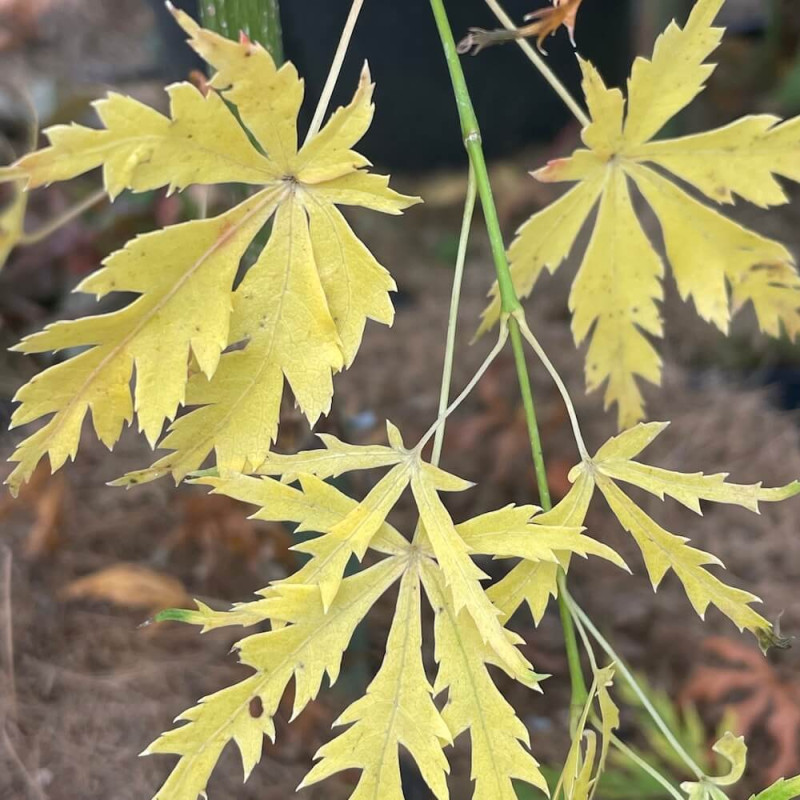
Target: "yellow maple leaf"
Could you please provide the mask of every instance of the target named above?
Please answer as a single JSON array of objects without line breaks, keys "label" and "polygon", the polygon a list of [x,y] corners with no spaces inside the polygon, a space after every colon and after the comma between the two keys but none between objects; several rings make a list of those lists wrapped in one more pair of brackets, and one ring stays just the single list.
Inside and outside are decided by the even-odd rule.
[{"label": "yellow maple leaf", "polygon": [[486,666],[497,663],[496,654],[486,644],[474,621],[467,615],[456,610],[443,574],[432,562],[423,562],[421,569],[424,587],[435,615],[436,660],[439,666],[434,688],[437,694],[447,690],[449,699],[442,713],[454,739],[469,729],[471,739],[472,777],[475,782],[474,800],[516,800],[517,795],[512,784],[513,779],[524,781],[547,792],[547,785],[536,761],[527,749],[530,743],[528,731],[497,687]]},{"label": "yellow maple leaf", "polygon": [[[197,52],[217,70],[206,96],[187,82],[169,86],[171,112],[168,118],[128,97],[113,93],[95,105],[104,127],[57,126],[47,131],[51,145],[0,171],[0,179],[22,181],[30,188],[73,177],[102,165],[105,189],[112,198],[124,190],[181,189],[190,184],[239,183],[260,187],[254,195],[220,217],[178,225],[134,239],[77,288],[100,297],[111,292],[133,292],[139,297],[118,312],[53,325],[18,345],[23,353],[81,347],[81,353],[45,371],[20,390],[13,425],[22,425],[52,414],[49,422],[21,444],[11,459],[19,463],[8,480],[14,492],[46,454],[54,471],[76,454],[83,422],[90,410],[98,438],[111,448],[135,415],[152,446],[182,405],[199,406],[176,422],[160,445],[173,451],[150,469],[130,477],[129,484],[171,473],[179,480],[198,467],[213,450],[221,470],[252,470],[262,462],[276,433],[284,381],[288,382],[301,409],[312,423],[330,408],[333,373],[349,365],[357,352],[367,318],[391,324],[393,280],[352,231],[336,205],[358,205],[395,215],[418,200],[389,190],[386,177],[366,173],[367,160],[351,149],[367,130],[373,117],[372,86],[366,65],[352,103],[336,111],[323,129],[299,147],[296,119],[303,99],[303,84],[291,63],[278,69],[265,49],[249,41],[233,42],[201,28],[183,12],[173,11]],[[271,217],[273,230],[267,244],[234,293],[232,285],[243,253]],[[187,371],[190,355],[199,369],[189,378]],[[227,104],[235,105],[241,124]]]},{"label": "yellow maple leaf", "polygon": [[[776,337],[783,327],[792,338],[800,332],[800,282],[792,256],[783,245],[745,228],[695,199],[654,169],[654,165],[692,185],[711,201],[732,204],[735,195],[764,208],[788,201],[775,175],[800,181],[800,118],[784,122],[771,115],[748,116],[715,131],[663,141],[651,141],[670,119],[695,98],[714,69],[705,61],[719,43],[724,30],[711,26],[724,0],[698,0],[683,30],[673,22],[656,43],[652,59],[637,58],[629,81],[627,104],[619,89],[607,89],[593,65],[581,60],[584,92],[592,120],[582,133],[586,147],[533,173],[541,182],[578,182],[576,186],[525,223],[508,251],[518,294],[528,296],[545,268],[553,273],[568,256],[581,229],[600,202],[590,241],[568,299],[576,344],[591,339],[586,358],[586,381],[589,392],[606,383],[605,406],[617,403],[620,428],[628,427],[644,418],[644,403],[637,378],[660,384],[661,360],[649,337],[661,337],[663,326],[658,303],[663,297],[664,264],[637,217],[630,189],[633,181],[658,219],[665,242],[667,257],[682,298],[693,300],[700,316],[726,333],[733,313],[752,302],[761,330]],[[499,297],[495,286],[493,301],[484,313],[481,331],[493,325],[499,316]]]},{"label": "yellow maple leaf", "polygon": [[281,628],[247,637],[236,645],[242,663],[255,670],[255,674],[241,682],[207,697],[177,719],[186,723],[164,734],[146,749],[145,754],[164,753],[177,755],[181,758],[153,800],[195,800],[205,792],[208,780],[225,746],[233,740],[241,753],[245,780],[260,759],[264,734],[275,740],[274,715],[290,681],[295,680],[294,717],[318,695],[324,675],[332,685],[338,678],[342,656],[357,625],[377,600],[402,575],[405,565],[403,558],[390,558],[345,580],[341,590],[327,614],[322,607],[319,594],[314,588],[297,585],[284,587],[281,592],[264,601],[265,618],[284,623]]},{"label": "yellow maple leaf", "polygon": [[399,755],[400,747],[404,747],[414,759],[422,776],[438,800],[447,800],[449,794],[445,778],[450,769],[441,747],[452,742],[451,733],[432,699],[432,690],[423,667],[421,651],[422,641],[419,570],[411,568],[403,576],[394,617],[386,647],[386,654],[380,669],[363,696],[347,708],[333,725],[350,725],[347,731],[323,746],[314,757],[319,760],[298,788],[314,784],[340,771],[353,768],[362,770],[362,774],[350,800],[377,798],[383,800],[403,800]]},{"label": "yellow maple leaf", "polygon": [[[776,642],[771,624],[750,606],[760,599],[748,592],[727,585],[708,570],[707,566],[724,566],[716,556],[690,546],[687,538],[667,531],[637,506],[619,486],[618,482],[632,484],[662,499],[666,496],[672,497],[697,513],[702,514],[700,501],[735,504],[757,513],[760,502],[778,502],[800,493],[800,480],[779,488],[763,488],[761,484],[743,485],[728,483],[726,474],[684,474],[643,464],[634,460],[666,427],[666,423],[640,424],[614,437],[601,447],[594,457],[579,464],[570,472],[570,480],[575,481],[574,490],[582,496],[599,489],[623,528],[632,535],[641,551],[653,588],[657,589],[667,572],[672,569],[681,582],[693,607],[702,619],[709,605],[714,605],[741,630],[750,630],[765,647]],[[589,503],[581,502],[581,510],[584,515]]]}]

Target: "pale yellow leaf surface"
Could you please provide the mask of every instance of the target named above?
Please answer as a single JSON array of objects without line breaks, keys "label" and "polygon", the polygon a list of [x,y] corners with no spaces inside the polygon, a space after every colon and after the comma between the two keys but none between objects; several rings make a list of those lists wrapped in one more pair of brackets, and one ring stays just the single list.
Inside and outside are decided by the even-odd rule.
[{"label": "pale yellow leaf surface", "polygon": [[0,179],[15,177],[26,180],[29,189],[69,179],[102,165],[105,189],[113,199],[125,189],[140,192],[167,186],[172,191],[196,183],[210,184],[231,182],[264,185],[280,178],[279,170],[255,149],[220,97],[213,92],[204,97],[197,88],[187,82],[169,86],[170,118],[135,100],[114,92],[94,104],[104,128],[94,129],[74,124],[56,126],[45,130],[51,146],[22,157],[13,167],[0,171]]},{"label": "pale yellow leaf surface", "polygon": [[614,437],[601,447],[591,462],[583,462],[571,471],[569,480],[588,482],[590,489],[599,488],[623,528],[632,535],[641,551],[653,588],[657,588],[669,570],[673,571],[681,582],[692,605],[702,618],[712,603],[741,630],[748,629],[762,641],[772,641],[772,625],[750,607],[758,598],[748,592],[728,586],[708,570],[709,566],[723,566],[716,556],[689,546],[687,538],[667,531],[644,512],[622,491],[615,481],[630,483],[661,498],[669,496],[696,512],[701,513],[701,501],[733,504],[757,512],[759,502],[775,502],[800,494],[800,481],[774,489],[763,489],[760,484],[740,485],[727,482],[727,475],[684,474],[644,464],[633,460],[667,427],[663,422],[639,425]]},{"label": "pale yellow leaf surface", "polygon": [[[800,283],[793,256],[783,245],[743,227],[701,203],[672,180],[681,178],[716,203],[732,203],[736,195],[763,208],[788,201],[778,178],[800,179],[800,118],[784,122],[768,114],[746,117],[713,131],[656,142],[651,139],[702,90],[714,67],[705,62],[720,42],[723,30],[712,26],[724,0],[696,0],[684,27],[672,22],[657,42],[652,59],[637,58],[628,85],[627,115],[621,91],[607,88],[593,65],[581,60],[584,93],[592,121],[581,134],[585,146],[533,173],[540,181],[578,184],[523,225],[509,249],[513,281],[520,297],[530,294],[545,267],[553,272],[567,257],[598,203],[590,240],[569,296],[576,344],[589,340],[586,358],[586,385],[589,392],[605,385],[605,405],[617,404],[620,429],[632,426],[646,415],[639,381],[660,384],[662,365],[651,339],[663,336],[659,307],[665,270],[633,203],[629,182],[635,185],[657,217],[666,246],[667,258],[682,297],[693,301],[700,316],[727,333],[733,314],[751,303],[761,330],[770,335],[800,335]],[[481,333],[498,321],[500,309],[495,285],[480,328]],[[670,174],[666,177],[648,165],[653,165]]]},{"label": "pale yellow leaf surface", "polygon": [[233,740],[241,753],[245,780],[260,759],[264,735],[275,738],[274,716],[288,684],[294,677],[295,685],[294,716],[318,695],[324,674],[332,685],[338,678],[342,656],[357,625],[380,596],[403,573],[404,561],[388,559],[344,581],[333,606],[325,614],[318,592],[311,587],[289,586],[266,600],[268,618],[285,623],[280,629],[247,637],[237,645],[241,661],[256,671],[250,678],[205,698],[178,718],[183,724],[164,734],[146,749],[145,754],[163,753],[179,755],[180,759],[153,800],[196,800],[206,789],[209,778],[225,746]]},{"label": "pale yellow leaf surface", "polygon": [[460,536],[438,494],[436,484],[420,469],[412,474],[411,487],[426,534],[452,597],[455,614],[463,610],[473,619],[485,643],[492,649],[503,666],[511,675],[525,682],[531,668],[516,646],[520,639],[502,627],[499,618],[499,611],[494,607],[481,586],[481,581],[489,577],[471,560],[469,547]]},{"label": "pale yellow leaf surface", "polygon": [[[390,190],[387,177],[366,173],[367,160],[352,149],[365,133],[373,117],[373,85],[366,65],[351,103],[335,111],[323,129],[298,150],[297,116],[303,99],[303,85],[292,65],[277,68],[264,48],[245,39],[235,43],[198,27],[186,14],[172,10],[198,52],[217,68],[207,97],[188,83],[170,86],[171,116],[167,117],[127,97],[115,94],[97,104],[103,127],[61,126],[51,130],[51,146],[28,155],[0,173],[0,179],[26,181],[30,187],[69,178],[103,165],[107,192],[113,197],[124,189],[182,188],[193,183],[246,183],[264,187],[255,196],[221,217],[174,227],[137,239],[78,288],[88,292],[132,291],[140,296],[119,312],[55,325],[23,343],[23,351],[90,347],[22,389],[17,425],[56,415],[20,447],[13,460],[21,462],[10,480],[15,491],[43,456],[49,455],[53,470],[75,455],[83,419],[91,408],[98,437],[111,448],[135,415],[152,445],[182,405],[194,408],[175,422],[159,445],[172,452],[122,482],[130,486],[171,473],[178,481],[201,466],[213,451],[221,471],[253,471],[262,463],[276,435],[285,382],[311,424],[330,409],[333,374],[353,363],[368,318],[389,325],[394,317],[388,294],[396,287],[391,277],[354,234],[335,204],[360,205],[395,215],[419,200]],[[274,213],[271,238],[234,292],[232,285],[243,253]],[[190,356],[200,371],[186,376]],[[127,385],[135,383],[133,403]]]},{"label": "pale yellow leaf surface", "polygon": [[[527,604],[537,626],[543,617],[550,600],[558,595],[557,577],[560,568],[569,568],[569,552],[558,552],[558,563],[523,561],[517,565],[504,577],[492,585],[487,591],[488,596],[501,613],[501,620],[507,621],[523,603]],[[544,525],[578,527],[583,525],[594,490],[594,486],[589,476],[581,472],[577,477],[569,492],[551,511],[533,517],[533,525]]]},{"label": "pale yellow leaf surface", "polygon": [[318,434],[318,438],[323,442],[324,449],[310,450],[291,455],[270,453],[256,471],[259,474],[279,476],[282,482],[293,482],[299,475],[308,474],[322,479],[335,478],[349,471],[392,466],[404,460],[404,455],[393,447],[378,445],[365,446],[348,444],[329,434]]},{"label": "pale yellow leaf surface", "polygon": [[586,557],[593,555],[606,559],[625,569],[624,562],[619,555],[609,547],[582,533],[584,529],[578,526],[547,525],[537,522],[531,507],[512,507],[474,517],[467,522],[456,525],[456,531],[473,553],[501,559],[518,558],[533,562],[543,561],[560,564],[566,553]]},{"label": "pale yellow leaf surface", "polygon": [[419,571],[412,567],[403,577],[382,666],[362,697],[349,706],[337,720],[334,726],[351,725],[345,732],[323,746],[315,756],[319,760],[300,786],[309,786],[345,769],[360,769],[362,774],[350,800],[403,800],[400,767],[400,747],[406,749],[416,763],[424,780],[438,800],[449,799],[446,776],[450,768],[441,748],[452,743],[451,733],[433,702],[432,690],[423,667],[421,649],[422,642]]},{"label": "pale yellow leaf surface", "polygon": [[617,403],[620,428],[633,424],[644,416],[644,402],[635,378],[642,377],[653,383],[660,382],[661,359],[645,334],[662,335],[662,322],[657,303],[663,294],[660,280],[663,274],[663,263],[642,230],[634,211],[626,177],[622,170],[612,168],[609,173],[595,228],[584,259],[573,285],[569,300],[570,309],[573,313],[572,330],[577,343],[581,343],[592,333],[586,357],[586,385],[590,392],[606,383],[605,407]]},{"label": "pale yellow leaf surface", "polygon": [[[77,452],[82,425],[88,410],[92,412],[94,428],[100,440],[110,448],[116,443],[124,424],[132,421],[134,410],[139,414],[139,424],[152,444],[159,435],[164,419],[171,419],[186,398],[186,366],[191,351],[202,368],[213,374],[229,335],[230,306],[225,298],[242,255],[253,237],[275,209],[275,192],[266,189],[220,217],[178,225],[139,237],[106,260],[105,267],[85,280],[79,289],[102,296],[113,291],[139,292],[139,298],[119,311],[73,321],[57,322],[23,340],[15,349],[29,353],[89,346],[75,357],[54,365],[24,385],[15,398],[21,403],[11,421],[17,427],[53,413],[47,424],[21,444],[10,460],[20,463],[8,479],[13,491],[30,475],[41,458],[48,454],[53,471]],[[134,399],[129,385],[135,368],[136,378]],[[217,303],[207,303],[206,297],[218,297]]]},{"label": "pale yellow leaf surface", "polygon": [[408,463],[403,463],[395,466],[383,477],[361,502],[350,511],[345,518],[318,537],[294,546],[293,549],[312,556],[288,581],[292,583],[316,584],[320,589],[323,605],[327,610],[338,591],[350,557],[354,555],[361,560],[376,534],[383,526],[387,516],[409,484],[412,466]]},{"label": "pale yellow leaf surface", "polygon": [[[273,522],[288,522],[297,523],[297,533],[329,531],[339,524],[360,504],[333,486],[313,476],[305,475],[300,479],[302,489],[297,489],[269,478],[259,478],[237,474],[222,478],[202,478],[197,482],[213,487],[213,491],[260,507],[252,518]],[[409,542],[392,526],[385,521],[371,540],[371,548],[388,555],[401,555],[408,550]]]},{"label": "pale yellow leaf surface", "polygon": [[537,763],[529,751],[530,739],[527,729],[495,684],[487,668],[487,664],[498,664],[497,655],[485,642],[478,628],[468,614],[456,611],[444,574],[435,564],[425,561],[422,565],[422,577],[426,593],[435,613],[435,655],[439,668],[435,683],[436,694],[446,691],[449,699],[442,713],[454,739],[467,730],[470,734],[472,768],[471,776],[475,784],[473,800],[517,800],[512,780],[523,781],[546,791],[546,783]]}]

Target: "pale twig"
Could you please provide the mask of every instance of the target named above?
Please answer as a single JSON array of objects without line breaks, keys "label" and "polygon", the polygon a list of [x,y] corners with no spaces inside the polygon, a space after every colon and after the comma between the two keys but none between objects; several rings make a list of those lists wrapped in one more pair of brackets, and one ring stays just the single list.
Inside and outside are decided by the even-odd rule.
[{"label": "pale twig", "polygon": [[[448,406],[454,359],[455,341],[462,284],[470,231],[477,197],[477,186],[474,170],[471,165],[469,169],[467,192],[458,247],[449,312],[445,354],[438,412],[440,417],[444,414]],[[431,463],[438,467],[444,439],[445,422],[436,431],[431,459]]]},{"label": "pale twig", "polygon": [[[591,121],[587,114],[569,92],[561,81],[550,68],[540,54],[524,39],[517,39],[517,43],[541,74],[567,106],[583,127],[587,127]],[[497,0],[484,0],[503,26],[509,30],[516,30],[516,26]]]},{"label": "pale twig", "polygon": [[437,430],[445,421],[466,399],[470,394],[502,350],[508,338],[508,328],[504,318],[501,322],[499,339],[471,380],[461,393],[445,411],[437,419],[418,443],[415,449],[419,453],[435,434]]},{"label": "pale twig", "polygon": [[322,92],[305,140],[306,143],[319,132],[322,126],[323,120],[326,113],[347,52],[356,23],[363,6],[365,0],[353,0],[349,14],[344,26],[341,37]]},{"label": "pale twig", "polygon": [[513,316],[517,319],[522,335],[528,342],[550,375],[562,397],[568,413],[576,443],[582,461],[589,461],[590,457],[582,434],[574,405],[562,378],[529,327],[522,311],[518,310]]}]

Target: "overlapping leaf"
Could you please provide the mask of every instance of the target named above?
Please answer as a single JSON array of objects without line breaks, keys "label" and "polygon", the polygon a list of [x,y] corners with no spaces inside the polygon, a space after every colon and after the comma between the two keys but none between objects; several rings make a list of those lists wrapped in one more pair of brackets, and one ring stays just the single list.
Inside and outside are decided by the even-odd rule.
[{"label": "overlapping leaf", "polygon": [[453,740],[466,730],[470,732],[472,760],[471,774],[475,784],[473,800],[515,800],[517,796],[511,780],[524,781],[547,791],[547,786],[536,761],[526,747],[530,744],[528,731],[496,686],[486,666],[498,663],[496,655],[485,643],[473,620],[466,613],[457,611],[441,570],[429,561],[422,564],[422,577],[426,593],[435,613],[436,660],[439,666],[435,684],[436,694],[447,691],[448,699],[443,714]]},{"label": "overlapping leaf", "polygon": [[[796,481],[782,488],[768,489],[758,484],[740,485],[727,482],[727,474],[685,474],[646,465],[633,460],[667,427],[664,423],[639,424],[613,438],[600,448],[594,458],[575,467],[569,475],[574,482],[572,492],[582,497],[598,488],[622,526],[632,535],[641,551],[653,588],[657,588],[669,570],[673,570],[682,583],[692,605],[702,618],[709,605],[714,605],[734,622],[740,630],[749,629],[765,647],[775,643],[772,625],[750,606],[759,599],[750,593],[725,584],[708,570],[707,566],[723,566],[714,555],[689,546],[687,538],[667,531],[644,512],[619,487],[618,482],[632,484],[662,499],[669,495],[697,513],[701,513],[700,501],[735,504],[757,513],[760,502],[778,502],[800,493],[800,482]],[[584,513],[588,505],[584,500],[579,507]]]},{"label": "overlapping leaf", "polygon": [[[425,543],[418,545],[438,563],[457,613],[464,610],[474,621],[483,638],[510,673],[525,681],[531,669],[515,646],[520,641],[500,624],[499,613],[480,584],[488,577],[473,561],[472,555],[489,555],[499,558],[515,558],[531,564],[547,563],[557,567],[568,554],[596,555],[625,566],[617,553],[582,534],[579,525],[568,526],[556,521],[537,523],[536,509],[507,507],[456,526],[438,494],[465,490],[472,485],[421,460],[418,452],[405,449],[397,429],[388,425],[391,446],[349,446],[328,435],[324,439],[325,448],[287,456],[270,455],[260,470],[287,479],[299,478],[303,490],[318,494],[322,491],[320,478],[352,470],[391,467],[360,504],[353,501],[345,516],[325,520],[314,516],[314,527],[322,535],[294,547],[312,557],[285,582],[318,585],[325,607],[336,597],[348,562],[353,555],[362,560],[367,549],[374,546],[379,533],[386,539],[386,517],[405,490],[410,486],[419,512]],[[291,519],[309,527],[295,504],[278,499],[279,491],[297,491],[270,479],[237,478],[233,490],[236,497],[260,503],[267,493],[276,498],[261,511],[271,519]],[[228,492],[229,480],[205,479],[221,491]],[[244,481],[253,481],[243,493]]]},{"label": "overlapping leaf", "polygon": [[414,759],[422,776],[438,800],[446,800],[449,796],[446,780],[449,766],[442,749],[444,745],[453,743],[451,733],[433,702],[432,689],[425,674],[421,655],[420,578],[418,569],[409,569],[404,576],[382,666],[364,696],[348,707],[334,725],[350,725],[347,731],[322,747],[315,757],[319,761],[304,779],[301,787],[316,783],[340,771],[353,768],[362,770],[362,776],[350,800],[403,800],[399,754],[400,746],[404,747]]},{"label": "overlapping leaf", "polygon": [[[356,355],[367,318],[391,324],[393,280],[350,229],[336,205],[359,205],[386,213],[399,213],[417,200],[389,190],[387,178],[365,172],[366,159],[351,149],[368,129],[373,114],[372,87],[366,66],[352,104],[335,112],[325,127],[300,148],[296,121],[304,86],[290,63],[278,69],[265,49],[248,41],[233,42],[198,27],[186,14],[174,12],[194,47],[217,71],[207,96],[186,82],[170,86],[170,117],[116,93],[96,104],[103,127],[57,126],[48,131],[51,146],[28,155],[0,173],[0,179],[22,181],[30,188],[73,177],[101,165],[108,195],[167,187],[171,191],[196,183],[241,183],[261,187],[253,196],[220,217],[178,225],[138,238],[105,261],[105,268],[82,283],[79,290],[103,296],[111,292],[132,292],[139,296],[121,311],[54,325],[22,342],[23,353],[76,348],[81,352],[41,374],[20,390],[14,426],[53,416],[11,456],[19,464],[8,480],[15,491],[46,454],[54,470],[76,454],[82,423],[90,410],[97,436],[111,448],[135,415],[151,444],[155,444],[164,426],[184,404],[198,408],[176,421],[161,445],[172,451],[151,469],[130,477],[129,484],[172,473],[177,480],[198,467],[213,450],[223,470],[252,470],[263,461],[277,430],[279,407],[285,380],[311,423],[330,408],[333,373],[349,365]],[[270,217],[273,228],[268,243],[235,292],[231,289],[242,255]],[[234,104],[243,126],[227,104]],[[196,369],[189,375],[190,356]]]},{"label": "overlapping leaf", "polygon": [[[612,665],[605,668],[595,670],[594,678],[581,716],[572,737],[572,742],[557,787],[553,794],[554,800],[591,800],[597,790],[599,781],[605,770],[612,734],[620,725],[619,710],[611,698],[610,692],[616,668]],[[587,728],[591,712],[596,703],[599,713],[600,745],[598,753],[598,736],[596,732]]]},{"label": "overlapping leaf", "polygon": [[[712,202],[733,203],[735,194],[763,208],[788,201],[775,176],[800,180],[800,118],[785,122],[768,115],[747,117],[717,130],[671,140],[651,141],[664,125],[695,98],[714,69],[705,62],[720,41],[723,30],[712,25],[724,0],[698,0],[683,30],[673,22],[657,42],[652,59],[637,58],[629,81],[627,105],[619,89],[607,89],[593,65],[582,60],[584,90],[592,121],[583,133],[584,148],[533,173],[545,182],[577,182],[576,186],[523,225],[509,251],[515,285],[522,296],[530,294],[543,270],[555,271],[567,258],[595,206],[599,206],[588,246],[569,298],[576,344],[590,339],[586,360],[586,383],[589,391],[606,384],[605,405],[617,404],[620,428],[628,427],[644,417],[644,404],[637,378],[659,384],[662,364],[650,338],[663,335],[660,311],[664,265],[635,210],[629,183],[633,182],[659,220],[669,262],[681,296],[692,299],[700,316],[726,333],[733,313],[751,302],[763,332],[777,337],[783,328],[792,338],[800,332],[800,282],[791,253],[782,245],[737,224],[680,188],[672,178],[687,182]],[[499,297],[495,286],[493,302],[484,313],[483,330],[499,318]]]},{"label": "overlapping leaf", "polygon": [[[405,565],[402,558],[390,558],[346,580],[327,614],[322,606],[319,592],[313,587],[296,585],[283,587],[281,592],[263,602],[264,617],[283,624],[277,629],[245,638],[236,646],[242,662],[255,670],[255,674],[243,681],[206,698],[178,718],[186,723],[164,734],[146,750],[145,754],[164,753],[179,755],[180,760],[153,800],[195,800],[204,793],[211,773],[227,743],[234,740],[240,752],[246,779],[260,759],[264,734],[274,740],[275,730],[273,719],[288,684],[294,677],[295,685],[294,715],[299,714],[318,693],[325,673],[332,685],[338,678],[342,657],[356,626],[375,602],[402,573]],[[186,621],[199,621],[187,615]]]}]

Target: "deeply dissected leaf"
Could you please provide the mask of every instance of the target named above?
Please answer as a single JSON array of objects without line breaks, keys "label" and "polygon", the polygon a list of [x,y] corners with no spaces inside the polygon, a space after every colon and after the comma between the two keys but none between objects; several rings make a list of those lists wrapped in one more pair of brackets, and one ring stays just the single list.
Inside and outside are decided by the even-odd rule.
[{"label": "deeply dissected leaf", "polygon": [[[543,617],[550,599],[558,597],[558,568],[568,569],[569,563],[569,553],[558,551],[559,562],[543,561],[535,562],[523,561],[517,565],[503,578],[488,589],[487,594],[500,611],[504,620],[509,619],[523,602],[527,603],[534,621],[538,624]],[[588,476],[580,475],[564,498],[549,512],[535,516],[532,521],[534,525],[560,525],[568,527],[581,527],[585,519],[594,490],[592,482]]]},{"label": "deeply dissected leaf", "polygon": [[[800,118],[785,122],[771,115],[750,116],[719,129],[675,139],[652,141],[666,123],[701,92],[714,67],[704,62],[721,41],[723,30],[712,26],[724,0],[697,0],[684,28],[672,23],[656,43],[652,59],[637,58],[629,81],[627,104],[620,90],[607,88],[592,64],[581,60],[584,91],[592,122],[583,130],[583,148],[533,174],[544,182],[577,182],[576,186],[523,225],[508,252],[517,293],[528,296],[544,270],[555,271],[567,258],[595,206],[600,205],[586,252],[573,285],[569,301],[576,344],[590,339],[586,360],[586,380],[588,391],[606,384],[605,405],[617,404],[620,428],[628,427],[644,417],[644,402],[637,379],[660,384],[661,362],[650,338],[663,335],[660,307],[664,265],[635,212],[630,186],[634,184],[659,221],[667,256],[681,296],[692,299],[700,316],[727,333],[732,314],[752,302],[761,330],[777,337],[783,328],[792,338],[800,332],[800,282],[791,253],[782,245],[741,226],[688,194],[672,179],[688,182],[714,203],[733,203],[735,195],[764,208],[788,201],[775,176],[800,181]],[[499,317],[499,296],[495,285],[481,328],[489,328]]]},{"label": "deeply dissected leaf", "polygon": [[[124,190],[181,189],[191,184],[240,183],[260,187],[254,195],[219,217],[177,225],[140,237],[105,261],[105,268],[83,282],[78,290],[102,296],[112,292],[134,292],[138,297],[118,312],[55,324],[18,346],[24,353],[77,348],[80,352],[36,377],[19,392],[15,426],[52,415],[48,422],[20,446],[11,459],[20,463],[8,480],[14,492],[46,454],[54,470],[76,454],[82,425],[89,410],[99,439],[111,448],[135,415],[152,446],[182,405],[197,408],[175,421],[160,446],[172,451],[150,469],[129,476],[128,485],[172,473],[177,480],[199,467],[213,450],[221,470],[252,471],[263,462],[277,431],[279,407],[285,381],[311,423],[330,408],[333,374],[353,362],[367,318],[390,324],[394,313],[388,295],[395,283],[351,230],[336,205],[356,205],[396,214],[418,200],[389,190],[386,177],[366,173],[367,160],[351,149],[367,130],[373,117],[372,86],[366,66],[352,104],[335,112],[324,128],[299,147],[297,121],[304,87],[292,64],[277,68],[265,49],[245,39],[235,43],[199,27],[184,12],[173,12],[190,37],[190,43],[217,71],[207,96],[188,83],[171,85],[169,118],[125,96],[114,94],[96,104],[103,127],[59,126],[49,129],[50,146],[28,155],[0,173],[0,179],[21,181],[30,188],[73,177],[102,165],[106,190],[112,198]],[[271,238],[236,290],[231,291],[240,260],[261,229],[272,218]],[[190,358],[197,368],[189,375]]]},{"label": "deeply dissected leaf", "polygon": [[404,747],[414,759],[424,779],[438,800],[449,798],[446,780],[449,766],[442,750],[443,745],[452,743],[451,733],[432,700],[432,689],[425,674],[421,654],[420,579],[418,569],[411,569],[404,575],[382,666],[364,696],[348,707],[334,725],[352,725],[347,731],[322,747],[315,757],[320,760],[307,775],[301,786],[311,785],[345,769],[362,769],[362,776],[351,798],[355,800],[378,798],[389,800],[403,800],[398,748]]},{"label": "deeply dissected leaf", "polygon": [[[597,487],[624,529],[632,535],[641,550],[652,585],[656,590],[668,571],[673,570],[683,585],[689,600],[701,618],[711,603],[733,621],[740,630],[748,629],[767,647],[777,642],[771,624],[750,606],[759,599],[750,593],[727,585],[705,568],[710,565],[723,566],[717,557],[688,545],[688,539],[665,530],[636,505],[618,486],[618,481],[630,483],[661,498],[668,495],[700,514],[700,501],[737,504],[757,513],[759,503],[779,501],[800,493],[800,482],[796,481],[782,488],[766,489],[759,484],[743,485],[728,483],[726,474],[706,475],[699,473],[686,475],[645,465],[633,460],[667,427],[663,422],[638,425],[614,437],[599,449],[593,459],[580,463],[569,475],[575,483],[572,492],[581,496]],[[580,507],[585,515],[587,501]],[[573,523],[580,524],[583,519],[574,519]]]},{"label": "deeply dissected leaf", "polygon": [[529,733],[492,680],[486,665],[498,663],[496,655],[486,644],[475,624],[467,614],[456,610],[443,573],[431,562],[422,562],[422,578],[426,593],[435,613],[436,658],[439,668],[435,684],[436,694],[447,690],[448,698],[443,714],[453,740],[466,730],[470,732],[472,760],[471,775],[476,784],[472,800],[515,800],[516,796],[512,783],[513,779],[524,781],[547,792],[547,785],[536,761],[528,751]]},{"label": "deeply dissected leaf", "polygon": [[194,800],[205,791],[210,774],[227,743],[234,740],[241,754],[245,780],[260,759],[264,734],[274,740],[275,730],[273,718],[289,682],[295,678],[294,717],[318,694],[325,673],[332,685],[338,678],[342,657],[356,626],[375,602],[402,573],[405,565],[403,559],[390,558],[344,581],[340,591],[328,612],[323,609],[319,593],[315,588],[297,585],[287,586],[264,602],[264,617],[284,624],[278,629],[245,638],[236,645],[242,663],[256,670],[253,675],[241,682],[207,697],[179,717],[184,724],[164,734],[146,749],[145,754],[161,753],[176,754],[181,758],[153,800]]}]

